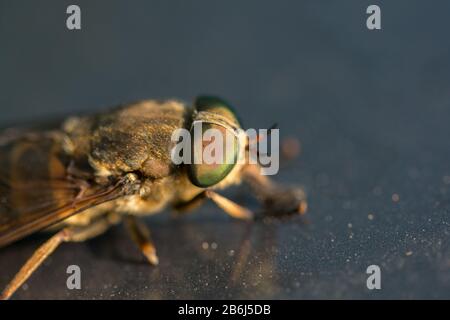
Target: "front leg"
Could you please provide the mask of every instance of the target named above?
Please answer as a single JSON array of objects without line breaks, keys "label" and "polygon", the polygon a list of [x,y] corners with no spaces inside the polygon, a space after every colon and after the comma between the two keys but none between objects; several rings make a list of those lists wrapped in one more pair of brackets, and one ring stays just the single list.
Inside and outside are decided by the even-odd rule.
[{"label": "front leg", "polygon": [[211,190],[205,190],[199,194],[189,201],[178,204],[173,207],[177,212],[181,212],[190,211],[199,206],[204,202],[207,198],[211,200],[228,215],[234,218],[244,220],[251,220],[255,217],[252,211],[217,193]]},{"label": "front leg", "polygon": [[185,213],[189,212],[197,208],[203,204],[206,198],[205,192],[203,191],[190,200],[183,202],[176,203],[173,207],[174,210],[177,215],[181,215]]},{"label": "front leg", "polygon": [[211,190],[206,190],[204,195],[210,199],[226,213],[232,217],[237,219],[246,220],[251,220],[255,217],[254,213],[250,210],[219,194]]},{"label": "front leg", "polygon": [[151,265],[158,265],[159,260],[156,254],[156,249],[154,244],[150,236],[150,232],[148,228],[135,216],[128,215],[124,217],[124,222],[126,226],[131,238]]},{"label": "front leg", "polygon": [[255,165],[247,164],[242,171],[243,180],[249,185],[255,195],[262,203],[264,207],[263,216],[268,216],[281,218],[282,217],[298,214],[302,215],[306,213],[307,209],[307,204],[305,192],[301,188],[293,187],[286,187],[279,185],[273,181],[267,176],[261,175],[259,165]]}]

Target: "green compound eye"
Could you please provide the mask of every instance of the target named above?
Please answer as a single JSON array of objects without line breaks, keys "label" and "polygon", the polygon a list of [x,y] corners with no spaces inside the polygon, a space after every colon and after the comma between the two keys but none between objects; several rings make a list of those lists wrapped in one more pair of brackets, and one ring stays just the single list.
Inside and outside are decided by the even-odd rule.
[{"label": "green compound eye", "polygon": [[[216,124],[208,123],[202,123],[202,135],[193,135],[192,148],[194,156],[193,163],[189,165],[188,171],[190,180],[193,184],[199,187],[206,188],[218,183],[228,175],[235,165],[237,161],[239,149],[238,138],[231,133],[227,132],[226,128]],[[213,137],[210,136],[211,130],[209,129],[214,129]],[[198,158],[202,163],[195,163]],[[217,140],[217,135],[222,137]]]},{"label": "green compound eye", "polygon": [[205,111],[217,114],[226,118],[230,121],[241,127],[241,123],[240,120],[236,114],[233,107],[225,100],[215,96],[198,96],[194,104],[197,111]]},{"label": "green compound eye", "polygon": [[[239,153],[239,142],[232,129],[220,124],[220,118],[225,118],[229,122],[240,128],[240,124],[237,117],[228,103],[219,98],[211,96],[201,96],[196,99],[195,103],[195,107],[198,112],[208,112],[208,120],[201,121],[201,129],[197,133],[193,126],[191,130],[193,161],[188,170],[190,181],[195,185],[202,188],[206,188],[218,183],[226,177],[234,167],[237,161]],[[197,158],[201,163],[196,162]]]}]

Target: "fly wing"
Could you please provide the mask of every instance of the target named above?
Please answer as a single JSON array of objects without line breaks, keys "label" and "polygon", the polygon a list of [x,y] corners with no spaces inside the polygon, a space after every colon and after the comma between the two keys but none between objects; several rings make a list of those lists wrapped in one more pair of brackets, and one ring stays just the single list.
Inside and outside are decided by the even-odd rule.
[{"label": "fly wing", "polygon": [[65,219],[73,215],[89,208],[125,195],[130,190],[124,181],[102,185],[97,184],[85,176],[81,179],[69,174],[70,160],[62,153],[61,140],[56,134],[28,134],[10,139],[3,139],[3,144],[0,134],[0,247],[10,243]]}]

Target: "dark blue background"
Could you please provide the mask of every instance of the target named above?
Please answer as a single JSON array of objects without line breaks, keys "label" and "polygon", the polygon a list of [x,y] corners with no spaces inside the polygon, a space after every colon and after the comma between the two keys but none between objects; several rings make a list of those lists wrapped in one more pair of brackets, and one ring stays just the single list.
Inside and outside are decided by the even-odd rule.
[{"label": "dark blue background", "polygon": [[[18,293],[17,298],[413,298],[450,298],[450,251],[449,246],[450,170],[450,54],[449,27],[450,3],[446,1],[284,1],[160,1],[0,1],[0,126],[36,122],[80,112],[92,112],[121,103],[146,98],[179,98],[190,102],[198,93],[218,94],[233,102],[247,127],[265,128],[277,121],[283,137],[292,136],[301,139],[302,155],[276,177],[282,183],[304,185],[311,204],[306,226],[296,220],[284,223],[256,224],[250,229],[243,223],[232,221],[209,203],[196,214],[176,221],[163,216],[147,219],[158,247],[161,264],[157,269],[148,267],[120,227],[103,236],[84,244],[64,244]],[[0,251],[0,286],[5,284],[38,244],[44,240],[46,236],[24,240]],[[83,274],[81,291],[67,291],[65,269],[70,264],[80,265]],[[82,11],[82,31],[68,31],[65,26],[67,5],[79,4]],[[366,7],[375,3],[382,8],[382,31],[369,31],[366,27]],[[365,269],[372,264],[380,265],[382,272],[382,289],[376,292],[367,290]],[[237,201],[252,205],[239,188],[226,193]],[[217,249],[202,249],[202,242],[217,243]],[[246,250],[249,254],[245,264],[239,264],[239,259]],[[394,192],[400,196],[400,202],[392,202]]]}]

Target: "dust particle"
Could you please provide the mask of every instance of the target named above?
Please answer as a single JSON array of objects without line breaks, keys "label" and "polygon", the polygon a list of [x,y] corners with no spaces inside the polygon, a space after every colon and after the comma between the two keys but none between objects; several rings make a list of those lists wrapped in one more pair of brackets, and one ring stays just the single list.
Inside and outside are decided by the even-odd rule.
[{"label": "dust particle", "polygon": [[400,196],[396,193],[395,192],[392,196],[392,201],[394,202],[398,202],[400,200]]}]

